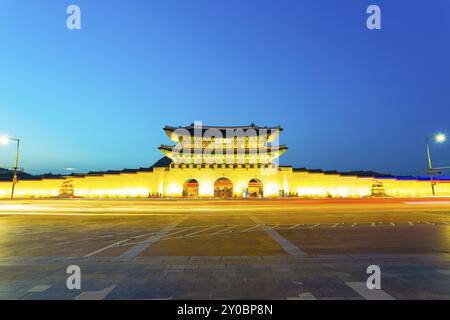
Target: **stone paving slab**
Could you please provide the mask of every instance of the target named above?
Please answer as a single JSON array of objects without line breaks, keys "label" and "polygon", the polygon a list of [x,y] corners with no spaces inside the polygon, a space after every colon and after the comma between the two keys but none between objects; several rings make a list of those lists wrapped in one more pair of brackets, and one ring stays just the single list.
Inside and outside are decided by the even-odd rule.
[{"label": "stone paving slab", "polygon": [[[70,291],[65,286],[66,276],[63,265],[65,261],[61,259],[48,265],[29,265],[26,270],[19,271],[20,279],[3,280],[0,289],[0,296],[4,299],[74,299],[83,292],[94,293],[95,297],[85,293],[84,297],[108,299],[159,299],[180,298],[195,299],[200,298],[217,299],[238,298],[247,299],[268,298],[275,299],[304,298],[303,293],[310,293],[317,299],[364,299],[365,297],[346,283],[364,282],[366,278],[365,268],[371,261],[361,258],[355,263],[343,257],[324,260],[316,259],[311,260],[306,257],[301,259],[279,259],[275,256],[272,260],[266,259],[264,264],[253,264],[246,259],[236,260],[239,264],[224,268],[221,260],[212,260],[213,264],[207,265],[200,269],[195,268],[198,260],[186,260],[156,267],[150,264],[142,268],[145,259],[141,259],[139,264],[128,263],[111,266],[107,260],[91,262],[85,259],[78,261],[82,272],[82,291]],[[446,280],[448,276],[440,272],[450,267],[448,262],[432,261],[426,266],[418,265],[413,261],[403,261],[401,257],[396,260],[391,258],[379,261],[384,273],[383,289],[395,298],[404,299],[422,297],[442,299],[450,298],[450,294]],[[32,292],[36,286],[50,286],[47,290],[40,292]],[[41,269],[41,280],[34,280],[34,271]],[[105,289],[113,286],[111,290],[105,293]],[[72,258],[69,263],[74,263]]]},{"label": "stone paving slab", "polygon": [[[450,231],[448,207],[431,210],[423,205],[390,204],[380,208],[378,204],[366,205],[355,203],[346,206],[306,204],[299,202],[257,202],[257,207],[249,203],[245,210],[235,202],[195,201],[187,203],[180,201],[105,201],[93,202],[49,201],[48,205],[58,213],[87,212],[87,216],[15,216],[11,214],[4,218],[0,234],[0,299],[73,299],[77,298],[98,299],[253,299],[363,299],[372,297],[361,290],[361,284],[367,280],[366,266],[375,264],[380,266],[382,273],[382,290],[397,299],[449,299],[450,244],[447,240]],[[67,265],[78,265],[82,271],[81,290],[67,290]],[[176,226],[177,221],[187,216],[189,211],[189,218]],[[348,283],[359,283],[358,287],[350,287]],[[46,212],[43,205],[39,210],[41,214]]]}]

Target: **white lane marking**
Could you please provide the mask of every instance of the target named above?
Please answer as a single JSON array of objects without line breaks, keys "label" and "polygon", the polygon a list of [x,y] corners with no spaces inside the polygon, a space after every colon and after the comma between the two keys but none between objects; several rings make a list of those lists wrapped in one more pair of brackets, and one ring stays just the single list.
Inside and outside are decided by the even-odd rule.
[{"label": "white lane marking", "polygon": [[415,225],[411,222],[409,222],[407,223],[411,226],[413,226]]},{"label": "white lane marking", "polygon": [[111,234],[105,234],[107,235],[102,235],[96,236],[99,238],[109,238],[115,236]]},{"label": "white lane marking", "polygon": [[346,284],[364,298],[364,299],[369,300],[396,300],[396,299],[384,291],[380,289],[377,289],[371,290],[367,288],[367,283],[365,282],[346,282]]},{"label": "white lane marking", "polygon": [[250,227],[241,231],[242,232],[247,232],[257,228],[260,227],[259,225],[255,225],[255,226]]},{"label": "white lane marking", "polygon": [[358,224],[356,223],[354,223],[350,226],[353,227],[354,227]]},{"label": "white lane marking", "polygon": [[28,291],[28,293],[37,293],[44,292],[50,288],[52,286],[50,285],[38,285],[36,286],[35,286]]},{"label": "white lane marking", "polygon": [[196,227],[184,227],[186,228],[181,228],[180,230],[170,233],[167,234],[163,237],[161,238],[167,238],[180,233],[193,229],[198,228]]},{"label": "white lane marking", "polygon": [[297,224],[295,225],[294,225],[288,228],[289,229],[294,229],[300,225],[301,224]]},{"label": "white lane marking", "polygon": [[36,232],[32,232],[20,233],[17,235],[21,236],[36,235],[44,233],[44,231],[38,231]]},{"label": "white lane marking", "polygon": [[298,297],[288,297],[287,300],[317,300],[315,296],[312,293],[308,292],[303,292],[298,295]]},{"label": "white lane marking", "polygon": [[218,226],[214,226],[210,227],[196,231],[186,235],[182,235],[181,237],[186,237],[191,236],[204,232],[220,227]]},{"label": "white lane marking", "polygon": [[31,250],[29,251],[34,250],[35,250],[43,248],[43,246],[39,245],[37,246],[29,247],[28,250]]},{"label": "white lane marking", "polygon": [[268,228],[263,222],[256,218],[251,216],[248,217],[253,220],[255,223],[259,224],[262,229],[274,240],[279,244],[282,249],[290,255],[296,257],[300,257],[305,255],[305,253],[301,251],[298,247],[288,240],[282,236],[275,230]]},{"label": "white lane marking", "polygon": [[276,228],[280,226],[279,224],[272,226],[268,229],[272,229],[271,230]]},{"label": "white lane marking", "polygon": [[106,288],[102,290],[96,291],[85,291],[83,292],[74,299],[76,300],[103,300],[107,295],[113,291],[116,286],[117,285],[113,285],[111,286]]},{"label": "white lane marking", "polygon": [[136,257],[141,253],[144,251],[154,243],[158,242],[161,238],[165,236],[178,225],[188,218],[188,216],[184,216],[184,217],[170,224],[159,231],[157,232],[149,238],[137,244],[127,251],[119,256],[122,258],[126,258],[130,259]]},{"label": "white lane marking", "polygon": [[143,300],[172,300],[173,298],[171,295],[170,297],[156,298],[142,299]]},{"label": "white lane marking", "polygon": [[210,235],[215,235],[228,232],[232,232],[232,230],[240,226],[235,225],[230,227],[225,227],[225,229],[220,230],[213,233],[207,234]]},{"label": "white lane marking", "polygon": [[114,243],[99,249],[92,252],[84,256],[85,258],[93,256],[99,253],[114,247],[120,246],[122,244],[133,239],[134,238],[128,238]]},{"label": "white lane marking", "polygon": [[311,229],[313,229],[319,226],[321,224],[315,224],[311,226]]},{"label": "white lane marking", "polygon": [[340,223],[336,223],[330,227],[334,228],[337,227],[339,224],[340,226]]}]

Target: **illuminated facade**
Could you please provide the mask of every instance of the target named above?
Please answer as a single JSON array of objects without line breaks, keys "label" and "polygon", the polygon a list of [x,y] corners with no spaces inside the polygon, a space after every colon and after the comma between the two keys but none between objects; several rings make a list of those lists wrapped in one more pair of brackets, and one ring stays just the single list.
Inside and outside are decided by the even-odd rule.
[{"label": "illuminated facade", "polygon": [[218,164],[232,165],[232,166],[253,164],[259,168],[272,165],[276,159],[286,151],[288,147],[278,145],[278,136],[283,129],[280,127],[260,127],[253,124],[249,126],[231,127],[211,127],[193,124],[187,127],[175,127],[167,126],[163,129],[170,139],[178,145],[170,146],[163,145],[159,148],[163,154],[172,160],[174,164],[190,164],[201,165]]},{"label": "illuminated facade", "polygon": [[[193,124],[186,127],[168,127],[162,128],[175,145],[162,145],[159,149],[166,156],[150,168],[128,169],[117,171],[93,172],[41,180],[19,180],[15,193],[16,197],[29,198],[59,197],[112,198],[148,198],[155,197],[178,198],[269,198],[292,197],[377,197],[381,196],[404,197],[424,197],[431,196],[430,180],[410,177],[389,177],[361,176],[314,170],[301,169],[276,164],[279,158],[288,148],[278,144],[278,138],[283,129],[279,127],[259,127],[254,125],[238,127],[209,127]],[[450,196],[450,179],[440,179],[435,181],[436,196]],[[8,198],[10,194],[11,182],[0,180],[0,198]]]}]

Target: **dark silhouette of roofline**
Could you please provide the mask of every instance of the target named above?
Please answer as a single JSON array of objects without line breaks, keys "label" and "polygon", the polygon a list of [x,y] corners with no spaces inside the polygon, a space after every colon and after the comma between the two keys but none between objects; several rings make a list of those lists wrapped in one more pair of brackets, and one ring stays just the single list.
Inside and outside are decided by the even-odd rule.
[{"label": "dark silhouette of roofline", "polygon": [[[91,177],[108,175],[127,174],[135,174],[139,172],[152,172],[156,168],[168,168],[173,161],[167,157],[163,157],[149,167],[143,167],[136,169],[109,170],[107,171],[91,171],[87,173],[74,173],[67,175],[52,174],[50,173],[38,175],[33,175],[22,171],[18,172],[19,181],[22,180],[27,181],[49,179],[59,179],[63,180],[72,177],[76,178],[79,177]],[[354,176],[364,178],[408,180],[430,181],[430,178],[426,176],[398,176],[390,174],[385,174],[372,171],[357,171],[341,172],[333,170],[328,170],[301,168],[294,168],[291,166],[280,166],[280,168],[292,168],[293,172],[317,173],[318,174],[348,176]],[[0,181],[12,181],[12,170],[0,168]],[[450,177],[446,176],[442,176],[440,177],[433,177],[433,180],[440,181],[450,182]]]},{"label": "dark silhouette of roofline", "polygon": [[[242,150],[247,151],[252,150],[259,151],[263,151],[267,150],[268,152],[279,151],[288,150],[288,147],[285,145],[280,145],[276,147],[268,147],[268,146],[252,148],[245,148],[239,149],[241,148],[237,148],[234,150]],[[177,146],[171,145],[161,145],[161,146],[157,148],[160,150],[173,151],[173,149]],[[202,150],[210,150],[215,151],[216,149],[217,148],[213,148],[203,147]],[[224,150],[223,154],[227,154],[227,150]],[[182,154],[184,149],[184,148],[180,150]],[[192,148],[191,150],[192,152],[196,149]],[[258,152],[259,155],[262,152]],[[226,149],[228,148],[224,148],[222,149]],[[211,153],[214,154],[214,152]]]},{"label": "dark silhouette of roofline", "polygon": [[179,127],[167,125],[163,128],[163,130],[174,131],[177,129],[185,129],[190,130],[196,128],[202,128],[203,130],[212,129],[224,130],[229,129],[255,129],[260,130],[264,129],[271,130],[278,130],[282,131],[284,129],[280,126],[275,126],[271,127],[265,126],[264,127],[253,124],[240,126],[207,126],[203,125],[198,127],[196,127],[194,123],[193,123],[188,126],[177,126]]}]

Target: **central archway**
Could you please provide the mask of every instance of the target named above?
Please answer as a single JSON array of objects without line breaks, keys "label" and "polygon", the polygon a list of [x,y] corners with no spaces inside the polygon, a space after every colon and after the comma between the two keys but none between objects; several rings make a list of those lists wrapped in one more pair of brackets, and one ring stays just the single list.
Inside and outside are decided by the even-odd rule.
[{"label": "central archway", "polygon": [[232,198],[233,196],[233,186],[232,181],[227,178],[223,177],[216,180],[214,186],[214,197],[217,198]]},{"label": "central archway", "polygon": [[199,189],[199,184],[197,180],[193,179],[190,179],[186,181],[183,186],[183,197],[188,198],[194,198],[198,197]]},{"label": "central archway", "polygon": [[262,198],[263,196],[263,184],[261,180],[254,178],[256,179],[251,179],[248,184],[248,197],[253,198]]}]

